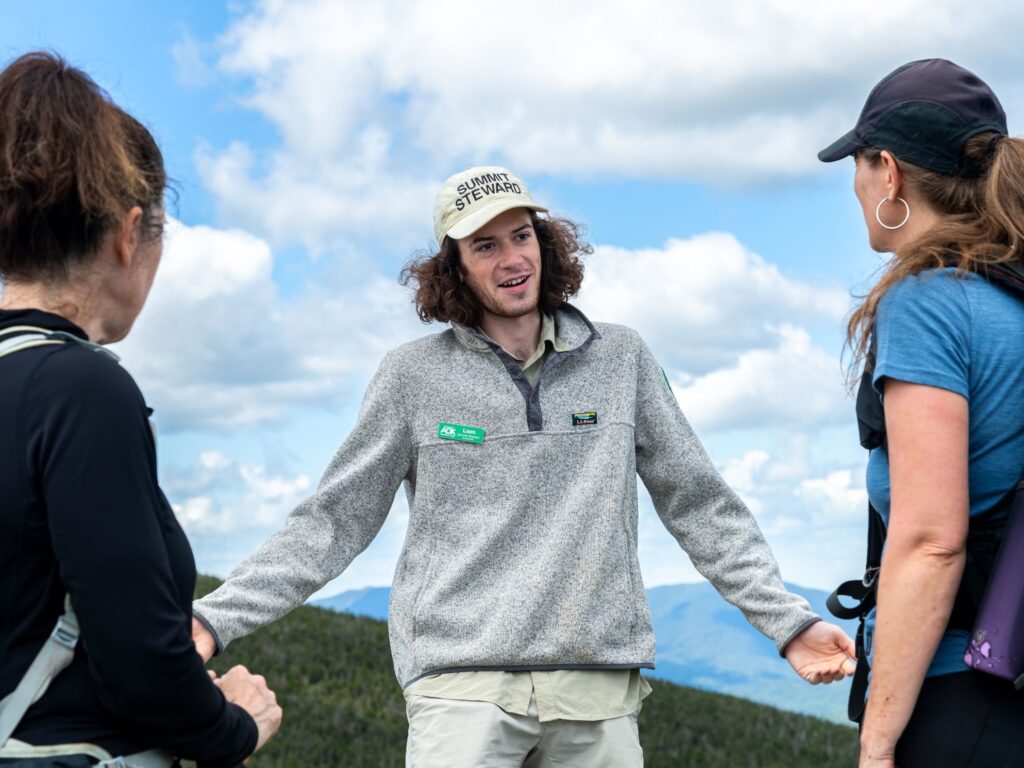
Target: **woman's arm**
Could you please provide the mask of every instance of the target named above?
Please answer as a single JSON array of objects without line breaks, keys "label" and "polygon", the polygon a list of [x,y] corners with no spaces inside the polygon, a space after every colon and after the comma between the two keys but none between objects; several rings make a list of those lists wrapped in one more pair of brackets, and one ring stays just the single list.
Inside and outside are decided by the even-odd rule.
[{"label": "woman's arm", "polygon": [[870,693],[861,735],[861,766],[894,766],[894,748],[909,720],[926,673],[947,624],[964,567],[969,513],[968,472],[968,401],[960,395],[940,388],[884,379],[884,392],[891,489],[891,506],[887,538],[881,566]]}]

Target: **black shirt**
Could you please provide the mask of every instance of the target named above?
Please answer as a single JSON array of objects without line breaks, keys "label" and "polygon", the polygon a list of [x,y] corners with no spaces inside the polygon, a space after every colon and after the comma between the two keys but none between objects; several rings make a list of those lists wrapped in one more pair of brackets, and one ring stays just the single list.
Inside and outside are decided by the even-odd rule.
[{"label": "black shirt", "polygon": [[[158,484],[155,445],[148,422],[149,411],[132,377],[112,358],[73,342],[26,349],[0,359],[0,699],[12,691],[49,635],[69,593],[82,632],[72,664],[55,678],[46,694],[29,709],[13,737],[34,745],[92,742],[117,755],[159,746],[206,766],[234,766],[253,751],[258,737],[254,720],[240,708],[227,702],[210,680],[190,638],[191,603],[196,573],[190,546]],[[86,336],[81,329],[59,316],[35,310],[0,311],[0,328],[28,325]]]}]

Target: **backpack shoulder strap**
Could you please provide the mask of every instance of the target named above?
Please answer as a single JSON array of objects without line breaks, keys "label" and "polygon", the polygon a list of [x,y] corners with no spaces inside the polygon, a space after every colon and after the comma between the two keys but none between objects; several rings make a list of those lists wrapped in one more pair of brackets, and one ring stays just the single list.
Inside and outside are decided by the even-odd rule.
[{"label": "backpack shoulder strap", "polygon": [[33,326],[12,326],[0,330],[0,358],[13,353],[38,346],[71,343],[87,348],[111,358],[116,362],[120,361],[119,356],[102,345],[96,344],[64,331],[54,331]]},{"label": "backpack shoulder strap", "polygon": [[65,340],[53,338],[51,331],[31,326],[13,326],[0,331],[0,358],[22,350],[44,345],[63,344]]},{"label": "backpack shoulder strap", "polygon": [[983,271],[979,272],[980,276],[991,282],[1000,284],[1017,293],[1024,295],[1024,266],[1013,262],[1007,262],[988,266]]},{"label": "backpack shoulder strap", "polygon": [[0,747],[8,740],[30,706],[43,696],[53,679],[71,663],[79,636],[78,622],[69,598],[65,596],[65,609],[51,633],[15,689],[0,702]]},{"label": "backpack shoulder strap", "polygon": [[[17,727],[29,707],[41,698],[54,678],[71,663],[79,636],[77,619],[69,599],[66,595],[64,612],[16,688],[0,702],[0,748],[6,743]],[[116,355],[102,347],[64,332],[49,330],[33,326],[13,326],[0,330],[0,358],[28,349],[40,346],[73,343],[89,347],[117,359]]]}]

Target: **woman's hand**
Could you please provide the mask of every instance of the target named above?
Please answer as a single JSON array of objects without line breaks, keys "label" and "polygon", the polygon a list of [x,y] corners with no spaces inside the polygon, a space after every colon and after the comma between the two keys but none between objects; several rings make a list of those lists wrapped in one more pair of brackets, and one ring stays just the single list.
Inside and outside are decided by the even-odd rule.
[{"label": "woman's hand", "polygon": [[241,707],[253,717],[258,729],[258,739],[255,751],[260,750],[279,729],[283,718],[283,711],[277,703],[275,693],[269,689],[263,676],[250,674],[245,667],[240,665],[232,668],[224,675],[214,680],[214,684],[218,686],[228,701]]},{"label": "woman's hand", "polygon": [[789,642],[784,651],[785,658],[800,677],[812,684],[827,684],[853,674],[856,668],[855,649],[854,643],[838,626],[822,621],[818,621],[811,625]]},{"label": "woman's hand", "polygon": [[201,657],[204,663],[208,662],[214,655],[216,648],[216,644],[213,637],[203,624],[193,617],[191,631],[193,641],[197,652]]}]

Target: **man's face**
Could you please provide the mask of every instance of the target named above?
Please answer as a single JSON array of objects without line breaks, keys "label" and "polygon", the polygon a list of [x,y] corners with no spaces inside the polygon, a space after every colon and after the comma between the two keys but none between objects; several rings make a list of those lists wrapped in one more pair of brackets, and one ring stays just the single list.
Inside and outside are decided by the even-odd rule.
[{"label": "man's face", "polygon": [[486,313],[499,317],[516,318],[537,310],[541,275],[541,257],[540,248],[528,209],[518,208],[503,213],[469,236],[456,241],[463,271],[468,285]]}]

